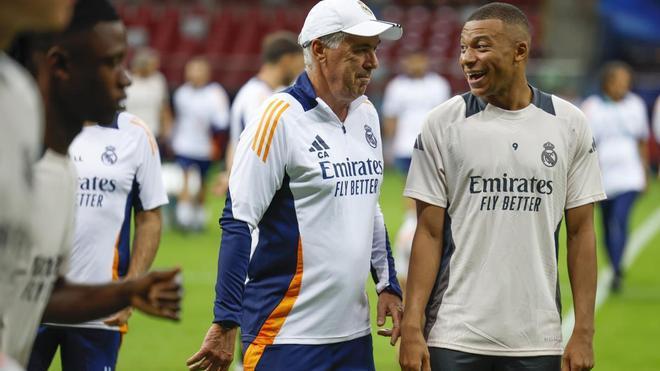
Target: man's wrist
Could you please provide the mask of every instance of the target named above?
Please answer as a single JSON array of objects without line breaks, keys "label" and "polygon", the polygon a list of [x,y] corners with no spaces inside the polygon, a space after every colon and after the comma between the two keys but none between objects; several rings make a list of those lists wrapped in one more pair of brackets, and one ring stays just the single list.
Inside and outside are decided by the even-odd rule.
[{"label": "man's wrist", "polygon": [[595,332],[595,331],[593,326],[576,326],[578,325],[574,326],[573,332],[572,332],[574,335],[587,336],[593,337]]},{"label": "man's wrist", "polygon": [[398,290],[391,285],[389,285],[384,288],[383,288],[379,294],[379,295],[385,292],[389,293],[398,297],[401,299],[403,299],[402,292],[399,290]]},{"label": "man's wrist", "polygon": [[240,326],[239,325],[237,322],[230,320],[220,320],[218,321],[214,321],[214,323],[220,326],[225,331],[234,329]]}]

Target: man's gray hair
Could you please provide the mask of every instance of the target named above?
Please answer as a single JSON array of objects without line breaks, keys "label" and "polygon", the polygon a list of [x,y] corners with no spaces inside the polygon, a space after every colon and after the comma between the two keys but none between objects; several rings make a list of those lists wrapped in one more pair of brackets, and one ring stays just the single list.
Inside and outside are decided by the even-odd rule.
[{"label": "man's gray hair", "polygon": [[[332,49],[336,49],[343,41],[346,35],[346,33],[340,31],[331,34],[319,37],[318,40],[326,47]],[[308,70],[313,68],[313,54],[311,48],[311,41],[308,45],[304,46],[303,50],[304,64]]]}]

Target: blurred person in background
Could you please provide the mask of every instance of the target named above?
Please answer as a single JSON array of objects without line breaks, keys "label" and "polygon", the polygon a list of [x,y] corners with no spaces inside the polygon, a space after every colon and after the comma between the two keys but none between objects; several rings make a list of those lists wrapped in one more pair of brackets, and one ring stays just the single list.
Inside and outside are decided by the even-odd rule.
[{"label": "blurred person in background", "polygon": [[[456,371],[490,370],[583,371],[593,368],[594,317],[597,273],[596,262],[596,242],[593,221],[593,203],[604,198],[598,161],[593,149],[591,132],[584,116],[577,107],[559,97],[545,93],[529,85],[526,74],[531,47],[530,23],[519,7],[495,1],[480,7],[469,16],[461,31],[459,62],[471,91],[452,98],[429,113],[416,144],[404,195],[415,199],[418,215],[406,290],[406,306],[401,327],[400,364],[405,371],[449,370]],[[559,227],[565,218],[566,224],[568,270],[574,305],[575,325],[564,350],[562,341],[558,259]]]},{"label": "blurred person in background", "polygon": [[[656,99],[653,112],[653,128],[655,139],[657,143],[660,143],[660,94]],[[659,177],[660,175],[660,168],[658,171]]]},{"label": "blurred person in background", "polygon": [[155,50],[148,48],[140,48],[136,52],[131,64],[131,84],[126,90],[126,110],[139,117],[146,123],[151,132],[158,142],[161,156],[166,156],[166,148],[171,137],[172,119],[167,81],[160,71],[160,57]]},{"label": "blurred person in background", "polygon": [[[32,220],[39,231],[32,247],[27,279],[17,284],[20,294],[4,315],[3,349],[26,366],[40,320],[68,323],[81,322],[108,315],[131,304],[149,313],[173,319],[178,318],[178,285],[175,281],[176,270],[164,273],[140,274],[118,284],[107,283],[94,285],[81,284],[71,277],[69,269],[80,261],[80,252],[72,249],[75,238],[76,191],[82,188],[72,158],[67,155],[69,146],[81,129],[84,120],[112,120],[123,98],[124,88],[128,82],[121,66],[121,57],[125,51],[123,27],[114,9],[104,0],[81,0],[76,3],[72,22],[64,32],[23,35],[15,44],[12,52],[37,78],[45,104],[46,119],[44,143],[46,147],[44,154],[34,168],[35,212]],[[106,336],[89,329],[79,329],[59,334],[66,344],[63,350],[68,358],[72,353],[79,361],[69,359],[66,364],[69,369],[87,369],[91,344],[79,341],[86,336],[96,339]],[[112,185],[102,179],[98,179],[99,187],[111,193]],[[109,253],[112,254],[116,235],[112,232]],[[123,200],[120,207],[123,214],[127,201]],[[165,295],[164,305],[160,300],[161,294]],[[106,222],[101,227],[112,229]],[[105,266],[109,272],[112,267],[111,263]],[[90,157],[100,161],[99,156]],[[99,234],[97,227],[93,233]]]},{"label": "blurred person in background", "polygon": [[[191,231],[203,229],[206,221],[206,214],[204,209],[206,186],[206,176],[212,161],[219,150],[216,139],[218,134],[228,128],[229,114],[229,100],[226,92],[220,84],[211,81],[211,66],[205,58],[197,57],[189,60],[185,67],[185,77],[186,83],[177,89],[174,94],[174,108],[176,117],[172,140],[172,146],[177,162],[184,172],[183,188],[177,198],[176,213],[177,224],[185,230]],[[193,172],[199,174],[200,183],[197,192],[193,193],[190,185]]]},{"label": "blurred person in background", "polygon": [[222,238],[219,256],[213,321],[198,352],[187,361],[190,370],[227,370],[233,357],[237,328],[241,328],[245,370],[293,371],[320,370],[375,370],[366,282],[370,272],[376,285],[378,326],[384,326],[387,315],[392,317],[395,328],[378,333],[395,339],[402,310],[401,295],[382,214],[378,203],[383,176],[383,157],[378,114],[364,93],[378,64],[376,49],[381,39],[397,40],[403,32],[400,25],[378,20],[368,7],[360,1],[325,0],[318,3],[309,11],[298,40],[303,49],[306,70],[291,87],[270,97],[251,118],[238,144],[230,177],[226,204],[221,220]]},{"label": "blurred person in background", "polygon": [[262,43],[261,55],[262,65],[257,74],[241,87],[232,103],[230,115],[230,135],[225,160],[225,171],[219,173],[214,188],[214,193],[219,196],[225,196],[228,185],[228,177],[233,161],[233,153],[242,132],[247,124],[263,102],[274,93],[290,85],[293,81],[304,69],[304,64],[301,47],[297,44],[297,35],[287,31],[279,31],[266,36]]},{"label": "blurred person in background", "polygon": [[[385,90],[382,109],[384,120],[384,131],[385,137],[393,142],[392,147],[395,168],[405,177],[410,166],[414,145],[425,118],[429,111],[449,98],[451,92],[449,84],[446,79],[436,73],[429,70],[429,62],[428,57],[424,51],[416,50],[405,56],[402,61],[403,73],[397,76],[389,82]],[[398,274],[402,287],[405,288],[405,284],[413,237],[416,226],[416,217],[414,201],[405,198],[406,215],[395,239],[395,256],[397,260]]]},{"label": "blurred person in background", "polygon": [[68,24],[74,4],[69,0],[0,0],[0,85],[0,114],[2,118],[0,141],[0,211],[0,315],[0,369],[18,367],[14,361],[3,355],[2,340],[4,330],[3,319],[5,312],[20,294],[19,287],[21,282],[26,279],[31,261],[31,250],[37,238],[38,226],[33,226],[35,194],[32,167],[41,155],[43,137],[43,111],[41,98],[35,83],[28,73],[5,53],[18,33],[28,31],[49,31],[62,29]]},{"label": "blurred person in background", "polygon": [[601,71],[601,94],[590,96],[584,101],[582,108],[591,126],[602,172],[603,185],[608,199],[600,202],[606,247],[614,275],[610,288],[615,292],[620,291],[624,274],[622,264],[628,234],[630,213],[638,195],[646,189],[648,165],[647,141],[649,137],[649,124],[645,104],[641,98],[630,91],[632,82],[632,69],[623,62],[614,61],[606,64]]}]

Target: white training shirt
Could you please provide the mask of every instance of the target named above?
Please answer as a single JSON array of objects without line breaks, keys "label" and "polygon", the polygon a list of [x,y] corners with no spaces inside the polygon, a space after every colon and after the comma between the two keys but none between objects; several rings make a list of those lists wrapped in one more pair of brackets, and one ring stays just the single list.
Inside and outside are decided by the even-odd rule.
[{"label": "white training shirt", "polygon": [[164,105],[169,104],[168,99],[168,89],[165,77],[160,72],[156,72],[147,77],[133,76],[131,78],[132,84],[126,88],[126,110],[141,118],[148,126],[154,137],[159,137],[161,126],[161,113]]},{"label": "white training shirt", "polygon": [[398,158],[411,158],[415,140],[420,131],[425,118],[429,111],[449,98],[451,93],[449,84],[444,78],[435,73],[428,73],[420,78],[415,78],[405,75],[400,75],[394,78],[386,87],[384,97],[382,110],[385,117],[397,118],[397,122],[392,149],[394,156]]},{"label": "white training shirt", "polygon": [[557,264],[558,232],[565,210],[604,199],[597,158],[590,130],[583,114],[569,102],[533,89],[533,103],[519,111],[507,111],[486,103],[470,93],[455,97],[431,111],[417,140],[404,195],[446,209],[443,257],[436,283],[427,306],[425,335],[429,346],[479,354],[520,357],[562,354],[561,315]]},{"label": "white training shirt", "polygon": [[75,203],[75,195],[77,188],[77,175],[74,165],[67,156],[59,154],[51,150],[47,150],[44,156],[34,167],[35,195],[35,203],[38,207],[38,212],[34,214],[33,220],[39,231],[31,253],[29,277],[20,287],[21,294],[12,307],[8,310],[3,342],[5,346],[4,351],[26,367],[32,347],[43,312],[50,298],[53,286],[58,277],[63,277],[67,274],[69,257],[73,241],[76,208]]},{"label": "white training shirt", "polygon": [[176,116],[175,126],[172,141],[172,146],[175,153],[177,155],[199,160],[209,160],[212,154],[212,131],[226,129],[228,125],[229,113],[229,101],[226,93],[220,84],[212,83],[198,89],[187,83],[177,89],[174,95],[174,105]]},{"label": "white training shirt", "polygon": [[643,100],[633,93],[629,93],[621,101],[616,102],[599,95],[590,96],[583,104],[582,108],[590,125],[598,151],[598,156],[602,173],[603,185],[607,196],[611,198],[628,191],[643,191],[646,182],[644,165],[640,156],[639,148],[640,142],[648,139],[649,133],[648,120],[645,106]]},{"label": "white training shirt", "polygon": [[[324,101],[317,97],[306,73],[299,77],[294,86],[268,99],[240,137],[229,181],[229,195],[223,218],[223,242],[220,254],[248,254],[250,243],[248,231],[240,245],[228,225],[246,223],[251,231],[258,227],[259,232],[252,244],[256,246],[249,262],[247,282],[239,304],[231,294],[216,296],[216,305],[237,304],[242,313],[241,324],[244,340],[256,346],[268,343],[283,344],[325,344],[351,340],[370,333],[369,306],[364,284],[372,271],[378,292],[390,287],[398,286],[383,219],[378,203],[384,168],[378,116],[376,111],[365,95],[350,103],[348,115],[343,124]],[[216,309],[216,319],[226,319],[233,314],[219,313]],[[226,276],[219,274],[219,285],[227,284],[221,280]],[[246,358],[254,353],[248,348]],[[229,260],[221,260],[221,266]]]},{"label": "white training shirt", "polygon": [[[76,203],[78,208],[74,242],[67,279],[75,283],[100,284],[119,279],[127,274],[130,257],[130,245],[131,215],[133,210],[151,210],[168,203],[162,180],[159,152],[154,138],[144,123],[134,115],[127,113],[120,113],[113,124],[109,126],[92,125],[84,127],[68,149],[78,173],[78,184]],[[79,325],[83,327],[112,329],[98,320]]]},{"label": "white training shirt", "polygon": [[247,123],[250,122],[254,115],[258,114],[259,108],[264,101],[274,93],[274,90],[265,82],[257,77],[253,77],[240,88],[231,106],[230,119],[230,143],[236,148],[238,140]]},{"label": "white training shirt", "polygon": [[27,279],[30,260],[30,252],[35,239],[33,228],[33,216],[35,212],[33,171],[32,167],[40,155],[42,139],[43,112],[39,93],[34,82],[27,72],[8,56],[0,51],[0,113],[2,117],[2,132],[0,139],[0,202],[0,299],[0,343],[5,320],[3,315],[10,304],[13,304],[20,293],[19,286]]}]

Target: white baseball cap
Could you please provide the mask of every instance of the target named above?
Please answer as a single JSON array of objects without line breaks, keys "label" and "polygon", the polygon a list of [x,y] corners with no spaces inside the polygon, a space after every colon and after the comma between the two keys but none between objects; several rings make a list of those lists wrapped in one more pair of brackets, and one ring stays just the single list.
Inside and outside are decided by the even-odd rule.
[{"label": "white baseball cap", "polygon": [[397,40],[401,37],[403,32],[400,24],[377,20],[373,12],[361,0],[322,0],[311,9],[306,18],[298,39],[299,44],[304,47],[308,46],[311,41],[324,36],[341,31],[348,34],[368,37],[375,36],[379,36],[383,39],[390,40]]}]

